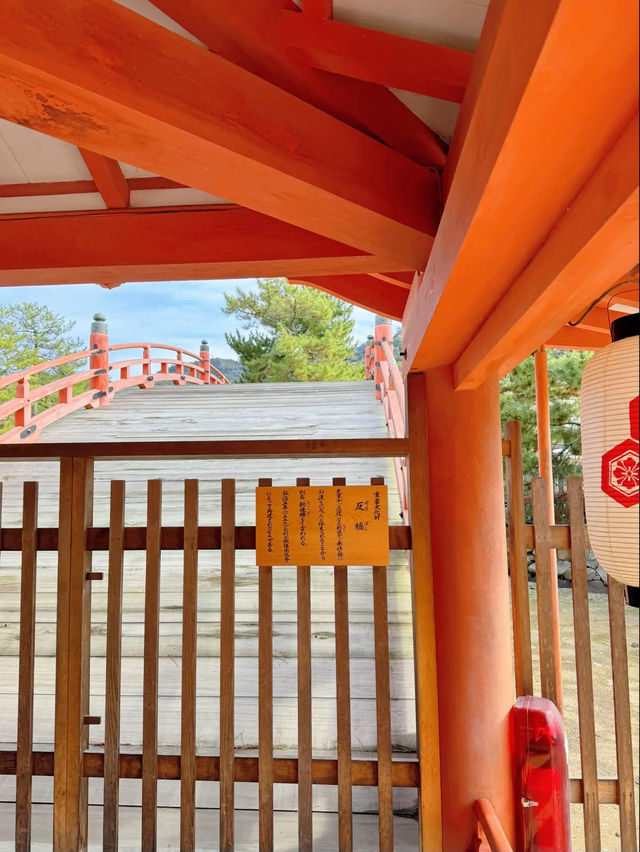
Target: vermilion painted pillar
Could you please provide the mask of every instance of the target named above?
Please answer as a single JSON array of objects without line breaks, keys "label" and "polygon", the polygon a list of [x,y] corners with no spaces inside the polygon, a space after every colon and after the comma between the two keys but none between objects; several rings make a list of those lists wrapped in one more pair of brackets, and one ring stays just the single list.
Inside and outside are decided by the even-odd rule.
[{"label": "vermilion painted pillar", "polygon": [[200,367],[207,372],[199,377],[206,382],[211,383],[212,379],[210,371],[210,348],[207,340],[202,340],[201,342],[199,355],[200,361]]},{"label": "vermilion painted pillar", "polygon": [[105,316],[97,312],[93,317],[89,341],[89,348],[91,352],[89,363],[89,369],[97,372],[90,380],[90,389],[94,390],[96,395],[91,404],[93,408],[106,404],[109,400],[109,346],[108,329]]},{"label": "vermilion painted pillar", "polygon": [[475,800],[484,796],[492,802],[507,836],[514,842],[514,806],[509,714],[514,703],[505,526],[501,433],[497,375],[473,391],[454,391],[450,366],[430,370],[425,374],[432,553],[437,664],[444,850],[468,850],[477,824],[471,811]]},{"label": "vermilion painted pillar", "polygon": [[[542,346],[534,353],[537,429],[539,475],[545,479],[546,485],[549,524],[555,524],[553,469],[552,464],[552,450],[550,424],[550,406],[548,372],[548,359],[546,347]],[[557,556],[555,550],[551,550],[549,555],[551,579],[552,580],[550,593],[552,610],[554,639],[554,660],[556,691],[556,702],[559,710],[563,713],[562,672],[560,651],[561,645],[559,619],[559,608],[557,574]]]},{"label": "vermilion painted pillar", "polygon": [[386,339],[392,347],[393,331],[391,320],[377,315],[375,318],[374,340],[375,354],[375,371],[374,375],[375,381],[375,393],[376,399],[381,399],[382,373],[379,365],[382,358],[381,342]]}]

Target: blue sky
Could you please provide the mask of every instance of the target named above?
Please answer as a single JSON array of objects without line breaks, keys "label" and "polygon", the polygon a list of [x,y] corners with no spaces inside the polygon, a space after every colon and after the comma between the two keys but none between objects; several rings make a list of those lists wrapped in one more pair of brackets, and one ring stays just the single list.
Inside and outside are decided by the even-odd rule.
[{"label": "blue sky", "polygon": [[[235,357],[225,342],[223,334],[240,326],[235,319],[222,313],[225,292],[232,293],[238,286],[246,290],[257,287],[256,279],[239,280],[126,283],[111,291],[92,284],[0,288],[0,305],[26,301],[37,302],[76,322],[73,332],[84,339],[88,337],[92,314],[100,312],[106,315],[111,343],[143,341],[171,344],[197,352],[201,338],[209,339],[212,356]],[[359,308],[354,308],[354,337],[358,343],[374,332],[374,314]]]}]

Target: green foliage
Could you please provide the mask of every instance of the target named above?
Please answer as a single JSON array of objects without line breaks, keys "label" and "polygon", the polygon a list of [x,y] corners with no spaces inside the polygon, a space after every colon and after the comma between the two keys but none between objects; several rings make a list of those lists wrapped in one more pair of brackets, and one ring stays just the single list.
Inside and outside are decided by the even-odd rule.
[{"label": "green foliage", "polygon": [[[579,404],[580,384],[584,368],[591,354],[586,352],[549,350],[548,357],[551,432],[554,476],[556,491],[563,491],[567,477],[579,473],[581,452]],[[532,355],[501,380],[501,421],[518,420],[522,423],[523,463],[525,477],[538,475],[534,363]]]},{"label": "green foliage", "polygon": [[287,283],[286,279],[260,279],[257,292],[247,292],[237,288],[235,295],[225,295],[224,314],[234,314],[240,319],[247,334],[238,331],[225,335],[226,342],[237,354],[245,370],[242,382],[277,382],[354,380],[364,378],[363,364],[348,362],[353,357],[355,345],[351,335],[354,326],[352,306],[320,291]]},{"label": "green foliage", "polygon": [[[0,307],[0,377],[21,371],[41,362],[55,359],[85,349],[82,339],[68,335],[75,323],[37,303],[24,302]],[[38,374],[30,378],[30,387],[35,388],[73,373],[86,363],[81,361],[65,365]],[[57,402],[57,395],[38,401],[33,407],[33,413],[44,410]],[[0,403],[15,398],[15,385],[0,391]],[[13,426],[13,415],[0,422],[0,432],[6,431]],[[74,387],[74,394],[87,389],[86,382]]]}]

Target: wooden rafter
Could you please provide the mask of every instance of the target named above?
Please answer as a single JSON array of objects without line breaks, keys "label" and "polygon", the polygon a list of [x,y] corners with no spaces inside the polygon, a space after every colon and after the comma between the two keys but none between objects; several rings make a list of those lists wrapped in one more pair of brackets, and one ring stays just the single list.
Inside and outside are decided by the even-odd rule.
[{"label": "wooden rafter", "polygon": [[[0,108],[5,118],[230,200],[385,258],[387,270],[419,268],[426,261],[437,225],[439,186],[438,175],[260,78],[109,0],[97,0],[88,5],[78,0],[5,0],[4,5],[13,25],[0,31]],[[136,87],[131,87],[130,68],[136,67]],[[54,28],[48,24],[55,17],[60,25]]]},{"label": "wooden rafter", "polygon": [[108,157],[80,148],[80,153],[107,208],[113,209],[128,208],[130,203],[130,189],[118,162]]},{"label": "wooden rafter", "polygon": [[302,0],[302,11],[307,14],[322,18],[329,19],[333,18],[333,0]]},{"label": "wooden rafter", "polygon": [[[156,6],[218,54],[350,125],[384,142],[401,153],[423,164],[441,168],[445,161],[446,146],[434,132],[391,92],[380,86],[353,79],[340,79],[309,66],[297,52],[290,49],[284,40],[279,4],[289,11],[298,9],[293,2],[266,3],[261,0],[218,0],[215,4],[202,0],[151,0]],[[320,0],[320,7],[330,5]]]},{"label": "wooden rafter", "polygon": [[408,292],[404,286],[397,286],[383,282],[371,275],[363,274],[361,275],[342,275],[290,277],[290,282],[309,286],[335,296],[350,303],[391,319],[401,320],[406,303]]},{"label": "wooden rafter", "polygon": [[[343,274],[345,283],[355,273],[384,270],[383,261],[336,242],[247,209],[223,205],[186,209],[176,207],[64,213],[10,214],[0,217],[0,286],[86,282],[119,283],[123,281],[234,278],[267,275],[318,275]],[[407,291],[386,282],[369,279],[377,291],[398,291],[406,296]]]},{"label": "wooden rafter", "polygon": [[356,79],[415,92],[450,101],[461,102],[470,76],[474,54],[440,45],[428,43],[306,14],[285,11],[282,16],[284,36],[287,42],[298,50],[313,67]]},{"label": "wooden rafter", "polygon": [[480,383],[492,372],[506,373],[556,329],[564,319],[584,307],[585,302],[598,297],[616,277],[631,266],[639,252],[638,229],[638,147],[640,143],[637,115],[619,141],[584,187],[531,262],[515,280],[455,364],[456,384],[461,387],[472,387]]},{"label": "wooden rafter", "polygon": [[[0,185],[0,198],[13,198],[95,193],[99,191],[96,183],[92,180],[74,180],[72,181],[56,181],[29,183],[20,183]],[[129,191],[139,191],[173,189],[185,188],[183,184],[158,176],[147,176],[135,178],[125,178]]]},{"label": "wooden rafter", "polygon": [[[574,227],[554,259],[567,251],[566,262],[583,254],[575,239],[580,231],[589,246],[599,229],[607,230],[612,242],[601,244],[602,252],[579,284],[583,297],[591,281],[602,275],[610,280],[631,263],[638,220],[632,198],[636,167],[627,152],[616,166],[601,173],[611,175],[608,186],[597,178],[603,160],[629,128],[629,122],[637,108],[637,5],[629,2],[613,2],[604,19],[597,8],[576,0],[542,0],[533,4],[498,1],[482,37],[469,88],[470,108],[463,104],[464,119],[452,141],[452,167],[444,176],[448,193],[436,240],[419,289],[414,287],[404,316],[404,340],[407,350],[407,366],[414,371],[457,361],[471,345],[479,329],[516,281],[542,254],[559,229]],[[563,292],[565,316],[552,315],[552,328],[539,327],[538,346],[580,307],[569,303],[566,286]],[[573,208],[577,197],[592,180],[595,208],[580,214]],[[531,350],[531,338],[523,338],[511,351],[522,356]],[[458,360],[458,380],[463,383],[473,364]],[[544,279],[549,283],[561,280],[561,269]],[[562,85],[550,84],[562,67]],[[521,50],[522,33],[528,34]]]}]

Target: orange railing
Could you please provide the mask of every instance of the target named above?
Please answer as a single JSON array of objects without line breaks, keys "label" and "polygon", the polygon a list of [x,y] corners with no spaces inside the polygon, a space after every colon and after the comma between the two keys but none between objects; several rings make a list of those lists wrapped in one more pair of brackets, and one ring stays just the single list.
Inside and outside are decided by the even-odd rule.
[{"label": "orange railing", "polygon": [[473,808],[477,823],[476,849],[481,850],[489,848],[492,852],[513,852],[512,847],[504,831],[491,801],[484,797],[475,801]]},{"label": "orange railing", "polygon": [[[383,405],[390,438],[405,438],[405,399],[403,378],[393,353],[392,328],[390,321],[376,316],[375,336],[369,339],[370,343],[365,347],[365,373],[367,378],[375,381],[375,395]],[[409,524],[407,494],[407,468],[405,459],[393,459],[401,508],[401,515],[404,523]]]},{"label": "orange railing", "polygon": [[[159,343],[139,342],[109,345],[104,318],[96,315],[93,322],[89,349],[37,364],[25,370],[8,375],[0,380],[0,392],[13,386],[15,390],[14,398],[0,404],[0,424],[13,416],[13,425],[0,436],[0,443],[20,443],[37,441],[45,427],[80,408],[95,408],[109,404],[117,392],[133,386],[150,388],[159,382],[171,381],[174,385],[195,384],[229,384],[227,378],[209,362],[208,344],[204,340],[199,355],[182,348]],[[88,359],[89,367],[32,387],[34,377],[69,364],[80,364]],[[140,349],[142,354],[120,360],[112,360],[112,353]],[[37,411],[37,402],[54,397],[42,411]]]}]

